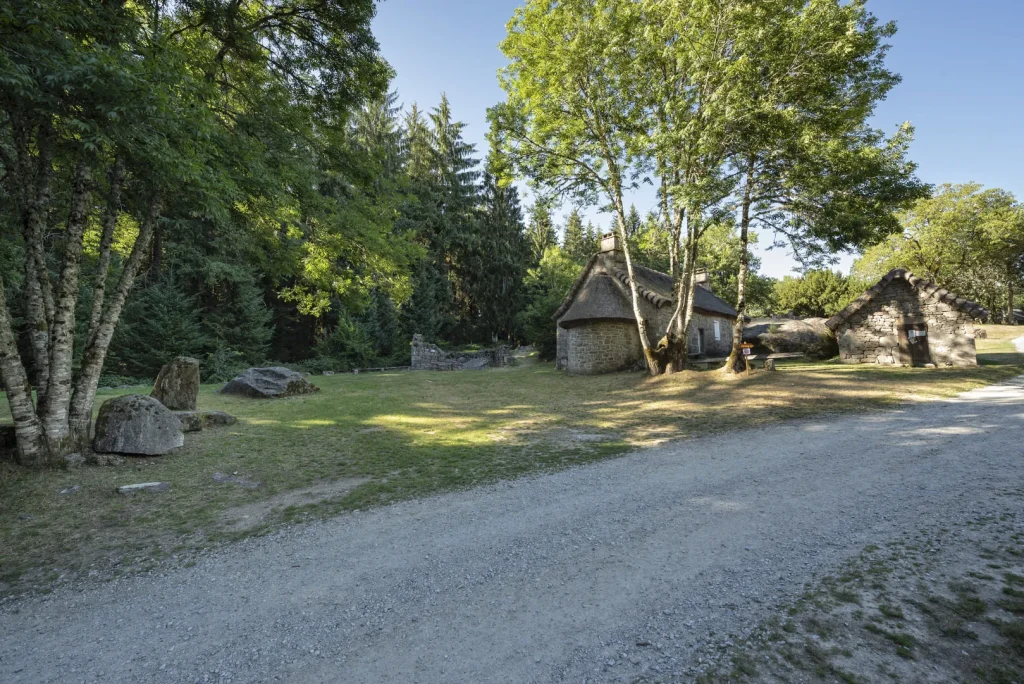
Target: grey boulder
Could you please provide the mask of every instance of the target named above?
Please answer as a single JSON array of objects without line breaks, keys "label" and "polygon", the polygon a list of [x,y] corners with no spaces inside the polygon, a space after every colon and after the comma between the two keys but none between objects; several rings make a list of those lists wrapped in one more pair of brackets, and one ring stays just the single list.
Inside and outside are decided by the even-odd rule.
[{"label": "grey boulder", "polygon": [[246,371],[227,384],[221,391],[224,394],[255,398],[281,398],[313,393],[320,390],[299,373],[283,367],[271,367],[269,368],[251,368]]},{"label": "grey boulder", "polygon": [[110,399],[102,405],[95,425],[94,451],[101,453],[156,456],[165,454],[184,445],[184,438],[179,418],[157,400],[151,397],[135,394]]},{"label": "grey boulder", "polygon": [[151,396],[161,402],[164,406],[173,411],[196,411],[200,384],[200,361],[187,357],[177,357],[162,368],[155,381]]}]

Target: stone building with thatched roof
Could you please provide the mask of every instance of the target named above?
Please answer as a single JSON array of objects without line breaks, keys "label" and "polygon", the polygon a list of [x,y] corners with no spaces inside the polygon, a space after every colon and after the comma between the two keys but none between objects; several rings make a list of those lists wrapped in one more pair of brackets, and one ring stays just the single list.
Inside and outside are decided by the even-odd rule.
[{"label": "stone building with thatched roof", "polygon": [[[574,374],[598,374],[630,369],[642,364],[644,357],[634,316],[626,266],[617,236],[608,234],[603,238],[601,251],[590,259],[553,318],[557,326],[557,367]],[[735,309],[712,293],[704,277],[695,289],[693,325],[688,346],[690,355],[727,356],[731,348],[731,328],[738,315]],[[663,335],[674,310],[674,291],[672,278],[666,274],[634,264],[642,313],[649,324],[653,344]]]},{"label": "stone building with thatched roof", "polygon": [[988,317],[988,312],[976,303],[960,298],[930,282],[901,269],[895,269],[825,324],[837,335],[842,363],[873,363],[885,365],[942,366],[977,366],[974,330],[974,322]]}]

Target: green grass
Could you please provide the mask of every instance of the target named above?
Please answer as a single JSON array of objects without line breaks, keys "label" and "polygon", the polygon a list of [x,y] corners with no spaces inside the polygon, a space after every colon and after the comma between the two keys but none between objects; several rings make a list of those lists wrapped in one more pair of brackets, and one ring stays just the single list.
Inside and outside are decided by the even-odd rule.
[{"label": "green grass", "polygon": [[[869,410],[910,400],[949,396],[1024,372],[1021,356],[1014,363],[967,369],[890,369],[829,363],[781,365],[779,372],[729,378],[717,372],[688,372],[651,380],[641,373],[569,378],[548,364],[529,364],[517,368],[465,373],[387,373],[316,377],[319,394],[276,401],[262,401],[220,396],[213,385],[201,388],[200,408],[227,411],[239,417],[239,425],[186,435],[186,447],[166,457],[127,460],[119,466],[33,471],[0,462],[0,591],[38,583],[47,576],[95,570],[108,574],[145,568],[172,554],[187,557],[196,550],[268,529],[279,523],[333,514],[584,463],[671,441],[816,415]],[[171,484],[168,492],[124,498],[114,493],[117,485],[160,480]],[[264,483],[255,491],[212,481],[214,472],[233,473]],[[81,484],[79,492],[60,496],[60,489]],[[101,392],[102,400],[131,390]],[[259,509],[249,522],[239,520]],[[0,421],[8,420],[3,402]]]}]

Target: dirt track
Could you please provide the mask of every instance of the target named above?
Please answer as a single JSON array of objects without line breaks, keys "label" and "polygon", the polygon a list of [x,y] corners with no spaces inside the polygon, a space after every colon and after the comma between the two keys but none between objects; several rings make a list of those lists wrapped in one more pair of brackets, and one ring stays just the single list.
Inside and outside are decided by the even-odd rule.
[{"label": "dirt track", "polygon": [[924,524],[956,523],[985,511],[998,494],[1024,481],[1024,379],[946,400],[867,416],[823,418],[681,443],[578,469],[359,513],[239,544],[204,558],[195,566],[6,604],[0,611],[0,681],[7,682],[472,682],[621,681],[686,671],[695,660],[742,635],[812,580],[870,544]]}]

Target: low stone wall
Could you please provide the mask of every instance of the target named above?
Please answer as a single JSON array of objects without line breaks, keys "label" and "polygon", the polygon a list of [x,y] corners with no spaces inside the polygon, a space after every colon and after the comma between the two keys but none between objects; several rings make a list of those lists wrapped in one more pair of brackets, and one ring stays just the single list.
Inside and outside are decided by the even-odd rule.
[{"label": "low stone wall", "polygon": [[936,365],[955,366],[977,366],[977,360],[974,335],[974,321],[971,316],[939,300],[931,298],[902,280],[894,280],[888,286],[886,291],[840,326],[836,331],[839,343],[841,362],[846,363],[874,363],[882,365],[901,365],[905,362],[901,357],[899,346],[900,329],[907,319],[921,318],[926,324],[929,349],[932,360]]},{"label": "low stone wall", "polygon": [[637,326],[633,323],[625,321],[591,321],[565,330],[566,369],[569,373],[584,375],[606,373],[631,369],[644,359]]},{"label": "low stone wall", "polygon": [[422,335],[413,336],[411,359],[411,369],[433,371],[476,370],[492,367],[505,367],[515,364],[509,347],[503,346],[493,349],[476,352],[446,352],[435,345],[424,342]]}]

